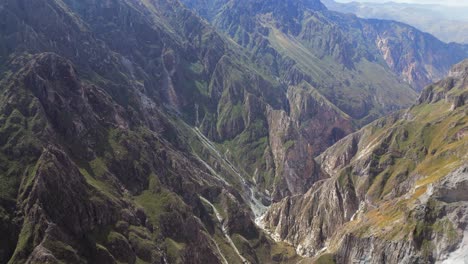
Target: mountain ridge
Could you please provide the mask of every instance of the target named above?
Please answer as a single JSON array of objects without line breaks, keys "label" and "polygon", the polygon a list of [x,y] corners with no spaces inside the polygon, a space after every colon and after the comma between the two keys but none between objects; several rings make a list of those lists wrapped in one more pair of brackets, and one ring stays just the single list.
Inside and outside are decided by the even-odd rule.
[{"label": "mountain ridge", "polygon": [[[117,261],[158,263],[191,261],[217,263],[224,260],[238,261],[239,257],[223,233],[224,227],[242,246],[242,254],[251,262],[295,259],[296,255],[289,246],[274,242],[255,227],[250,203],[255,199],[246,182],[222,157],[214,155],[208,146],[201,144],[194,131],[187,129],[182,117],[189,123],[195,119],[188,99],[195,94],[203,112],[211,106],[200,97],[207,85],[198,85],[200,92],[187,88],[198,87],[194,80],[206,80],[204,71],[212,73],[219,67],[236,68],[242,75],[237,82],[245,82],[246,75],[268,87],[276,86],[253,71],[247,72],[236,60],[242,60],[242,54],[230,48],[228,43],[189,11],[165,1],[142,2],[138,1],[86,2],[45,0],[40,2],[9,1],[0,11],[12,29],[1,33],[8,41],[2,49],[2,58],[9,58],[2,71],[1,116],[1,180],[6,184],[1,193],[6,205],[17,204],[3,211],[0,232],[12,240],[2,242],[2,262],[18,263],[46,261],[56,263],[63,261],[69,263],[96,262],[113,263]],[[192,20],[185,28],[178,28],[180,35],[171,33],[171,24],[179,20],[178,15]],[[218,221],[211,208],[200,197],[210,200],[214,204],[222,204],[223,222]],[[157,16],[151,5],[176,9],[167,13],[171,17]],[[259,93],[254,83],[247,88],[254,93]],[[191,43],[183,39],[189,38],[201,40]],[[187,79],[195,85],[181,85]],[[228,53],[240,55],[233,60]],[[252,245],[243,236],[255,240]],[[273,255],[264,248],[276,250]],[[265,89],[265,95],[275,91]],[[85,4],[92,8],[81,9]],[[61,215],[69,211],[67,218]]]},{"label": "mountain ridge", "polygon": [[[320,164],[323,152],[365,124],[388,113],[410,105],[417,94],[384,64],[381,58],[354,42],[357,31],[347,32],[342,27],[353,28],[361,22],[355,18],[347,26],[348,18],[324,10],[319,1],[288,2],[276,0],[277,8],[269,9],[276,17],[266,15],[261,4],[259,21],[246,19],[240,28],[235,17],[218,19],[231,23],[236,32],[254,32],[233,40],[175,0],[118,0],[106,1],[84,0],[8,0],[0,6],[0,91],[0,236],[8,239],[0,241],[0,262],[17,263],[295,263],[305,259],[297,254],[295,245],[274,239],[256,224],[272,203],[269,215],[286,199],[308,195],[319,183],[331,181],[327,169]],[[454,96],[455,112],[464,110],[464,97],[440,89],[438,84],[425,98],[432,100]],[[463,69],[452,71],[455,80]],[[337,194],[348,187],[339,186]],[[300,24],[296,16],[304,18]]]},{"label": "mountain ridge", "polygon": [[462,193],[467,179],[466,134],[466,115],[467,71],[468,59],[453,68],[451,76],[426,88],[415,105],[409,109],[375,121],[357,132],[346,137],[316,158],[322,169],[332,177],[318,182],[305,194],[284,198],[281,202],[274,204],[265,216],[263,223],[282,240],[292,243],[302,255],[333,259],[338,263],[352,263],[362,258],[373,263],[378,261],[405,263],[446,261],[457,247],[464,247],[462,240],[466,231],[466,199]]},{"label": "mountain ridge", "polygon": [[[466,47],[455,44],[445,44],[408,26],[388,21],[376,20],[366,20],[329,11],[325,8],[313,9],[300,9],[290,5],[292,12],[285,12],[285,16],[275,16],[274,12],[270,14],[272,17],[261,18],[262,14],[269,14],[270,9],[262,10],[260,5],[256,11],[253,5],[250,9],[243,9],[241,13],[237,12],[233,1],[217,1],[215,6],[207,6],[191,0],[184,0],[185,4],[195,10],[211,8],[209,13],[217,15],[205,17],[217,27],[232,37],[240,44],[253,50],[255,54],[268,46],[268,38],[261,35],[268,33],[268,25],[262,24],[262,19],[271,19],[273,23],[272,28],[276,27],[285,34],[294,37],[308,48],[314,50],[315,55],[321,56],[330,55],[340,63],[351,66],[355,56],[367,58],[372,61],[379,57],[384,57],[385,65],[391,68],[395,74],[399,75],[401,79],[411,84],[418,92],[427,85],[443,77],[448,71],[450,66],[466,58]],[[445,56],[429,59],[417,53],[425,48],[434,49],[434,52],[425,51],[426,55],[444,52]],[[398,53],[398,58],[406,58],[397,66],[385,57],[390,53]],[[381,46],[378,35],[388,34],[385,39],[391,46]],[[414,43],[416,37],[419,43],[423,43],[422,47],[399,47],[408,43]],[[272,1],[269,5],[281,7],[289,1]],[[316,30],[315,35],[324,34],[321,38],[312,38],[306,30]],[[309,40],[322,41],[326,40],[330,43],[314,43]],[[350,34],[344,32],[353,32],[353,40],[348,40]],[[391,27],[399,27],[399,31],[392,31]],[[223,7],[223,3],[230,6],[229,10]],[[337,40],[329,39],[330,35],[339,39]],[[243,24],[239,24],[239,18],[242,18]],[[307,26],[311,29],[304,29],[303,26]],[[339,48],[333,45],[344,45]],[[319,23],[311,24],[311,20]],[[273,57],[278,56],[272,52]],[[279,19],[275,25],[275,19]],[[256,23],[260,25],[255,28]],[[298,22],[293,22],[295,18]],[[367,54],[364,50],[369,50]],[[309,23],[308,25],[300,23]],[[360,35],[364,35],[363,39]]]}]

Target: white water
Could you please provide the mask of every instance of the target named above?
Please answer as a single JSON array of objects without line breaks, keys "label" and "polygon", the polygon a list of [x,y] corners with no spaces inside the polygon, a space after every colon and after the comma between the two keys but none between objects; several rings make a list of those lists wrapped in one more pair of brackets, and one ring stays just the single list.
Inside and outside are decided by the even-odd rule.
[{"label": "white water", "polygon": [[[232,240],[226,227],[223,223],[223,219],[221,215],[216,208],[210,201],[205,198],[201,196],[200,195],[200,199],[212,207],[213,211],[214,211],[219,223],[220,223],[221,227],[223,233],[230,245],[242,261],[242,263],[249,264],[250,262],[245,259],[240,253],[236,246]],[[224,260],[227,264],[227,262],[224,256],[219,249],[218,245],[217,244],[218,249]]]}]

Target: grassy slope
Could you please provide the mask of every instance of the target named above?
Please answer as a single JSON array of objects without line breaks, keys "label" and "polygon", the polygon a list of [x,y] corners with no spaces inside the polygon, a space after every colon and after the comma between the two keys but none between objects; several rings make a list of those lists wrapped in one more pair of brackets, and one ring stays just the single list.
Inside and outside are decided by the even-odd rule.
[{"label": "grassy slope", "polygon": [[[282,56],[290,58],[297,62],[301,70],[308,74],[312,77],[316,87],[323,95],[345,112],[349,112],[350,109],[357,108],[365,101],[368,101],[368,96],[372,96],[378,98],[383,102],[380,106],[376,105],[367,116],[361,118],[364,124],[365,123],[385,113],[385,104],[404,105],[409,106],[413,101],[416,95],[407,85],[397,81],[397,78],[386,68],[376,63],[371,63],[364,58],[356,64],[354,70],[347,69],[338,63],[332,58],[327,56],[321,58],[317,57],[314,53],[298,40],[291,36],[287,35],[276,29],[272,28],[269,38],[273,46]],[[345,83],[348,85],[340,85],[339,89],[333,88],[333,84],[341,84]]]},{"label": "grassy slope", "polygon": [[[436,233],[440,233],[453,240],[457,237],[456,232],[451,222],[446,219],[439,219],[434,224],[416,221],[411,215],[412,210],[422,202],[428,202],[430,210],[437,210],[437,202],[426,201],[432,184],[436,184],[448,174],[467,162],[468,137],[462,135],[468,127],[468,119],[466,106],[452,110],[452,104],[443,99],[435,103],[424,103],[413,107],[404,115],[407,117],[396,122],[388,121],[383,127],[375,126],[376,122],[364,128],[359,152],[351,163],[351,167],[366,155],[370,155],[374,161],[373,166],[380,169],[375,176],[368,182],[362,182],[359,176],[342,173],[341,184],[349,180],[354,181],[355,186],[368,186],[366,194],[375,206],[365,208],[359,217],[348,223],[344,227],[333,239],[331,244],[338,243],[343,234],[350,233],[364,237],[376,236],[388,240],[403,240],[409,237],[421,235],[423,231],[428,229]],[[411,189],[407,195],[396,197],[392,196],[393,189],[401,183],[415,179]],[[455,94],[460,94],[463,88],[450,90],[448,97]],[[367,151],[365,150],[383,148],[384,153],[378,156],[379,151]],[[430,240],[425,242],[428,251],[432,246]]]}]

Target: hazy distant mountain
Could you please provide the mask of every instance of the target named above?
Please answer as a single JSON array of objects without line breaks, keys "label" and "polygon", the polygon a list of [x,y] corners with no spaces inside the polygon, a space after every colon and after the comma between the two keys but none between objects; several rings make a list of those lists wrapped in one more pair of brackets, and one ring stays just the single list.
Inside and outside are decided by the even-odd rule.
[{"label": "hazy distant mountain", "polygon": [[433,5],[409,4],[392,2],[382,3],[357,2],[343,3],[338,3],[332,0],[322,1],[329,9],[345,13],[352,13],[364,18],[374,18],[395,20],[409,24],[421,30],[432,34],[443,41],[448,42],[468,43],[468,7]]}]

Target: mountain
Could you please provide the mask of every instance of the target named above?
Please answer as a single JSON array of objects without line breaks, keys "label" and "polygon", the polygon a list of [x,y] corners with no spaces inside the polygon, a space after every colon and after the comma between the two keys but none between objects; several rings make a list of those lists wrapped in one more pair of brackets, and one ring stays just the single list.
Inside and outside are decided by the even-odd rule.
[{"label": "mountain", "polygon": [[264,111],[275,111],[281,108],[286,100],[285,87],[256,69],[242,50],[176,1],[155,1],[119,0],[114,1],[8,0],[0,4],[0,77],[0,246],[0,263],[236,263],[295,262],[298,258],[292,246],[274,241],[255,225],[254,218],[265,210],[251,179],[235,168],[220,150],[196,128],[195,123],[209,136],[220,140],[233,137],[244,131],[243,140],[260,139],[251,143],[263,152],[268,128]]},{"label": "mountain", "polygon": [[[230,154],[230,158],[237,167],[244,167],[247,175],[254,175],[254,181],[274,202],[288,195],[304,193],[315,181],[322,179],[324,175],[312,159],[347,134],[381,116],[411,104],[416,98],[415,90],[447,73],[451,65],[467,57],[467,52],[461,44],[446,44],[427,34],[418,31],[414,28],[400,23],[378,20],[365,20],[352,16],[329,11],[320,1],[258,0],[241,1],[231,0],[210,1],[184,0],[185,4],[234,40],[248,51],[247,56],[265,72],[287,87],[287,106],[267,113],[268,143],[259,148],[244,147],[246,143],[259,142],[255,145],[260,147],[261,139],[247,140],[243,137],[234,138],[234,144],[214,139]],[[413,84],[413,90],[405,81]]]},{"label": "mountain", "polygon": [[276,235],[277,239],[286,241],[297,247],[299,254],[314,257],[320,263],[327,260],[333,263],[353,263],[361,261],[368,263],[460,263],[467,259],[468,209],[468,158],[466,150],[468,146],[468,106],[468,59],[454,67],[447,78],[427,87],[412,107],[376,121],[341,140],[319,156],[316,161],[330,177],[317,183],[305,194],[285,198],[271,207],[263,219],[264,225]]},{"label": "mountain", "polygon": [[[410,26],[398,22],[378,20],[368,20],[330,11],[319,0],[251,0],[247,1],[233,0],[216,1],[184,0],[185,4],[196,11],[243,46],[251,50],[255,59],[270,65],[270,70],[286,82],[294,84],[298,79],[306,79],[332,102],[345,112],[358,119],[365,119],[373,114],[368,109],[385,106],[383,110],[390,108],[396,102],[388,101],[397,95],[382,95],[390,90],[387,86],[398,87],[397,80],[386,69],[390,68],[399,80],[409,83],[416,91],[420,91],[427,85],[444,77],[452,65],[467,57],[467,47],[459,44],[445,44],[428,34],[421,32]],[[364,86],[378,97],[366,99],[366,106],[360,106],[352,103],[361,99],[356,98]],[[343,97],[339,97],[338,93],[342,93]]]},{"label": "mountain", "polygon": [[331,10],[346,13],[351,13],[363,18],[372,18],[393,20],[405,23],[414,26],[422,31],[427,32],[448,43],[453,42],[468,44],[468,18],[466,14],[468,11],[468,7],[464,6],[429,5],[391,2],[380,3],[362,2],[339,3],[332,0],[324,0],[323,3]]},{"label": "mountain", "polygon": [[[199,1],[204,20],[177,0],[5,0],[0,5],[0,238],[0,263],[296,263],[303,260],[293,245],[275,239],[257,224],[272,203],[302,195],[332,176],[319,162],[325,150],[364,125],[389,113],[410,106],[417,97],[415,92],[397,70],[408,71],[415,83],[434,73],[442,74],[449,63],[467,56],[462,46],[445,44],[402,24],[382,21],[368,21],[328,11],[319,1]],[[383,35],[385,39],[378,45],[369,40]]]}]

